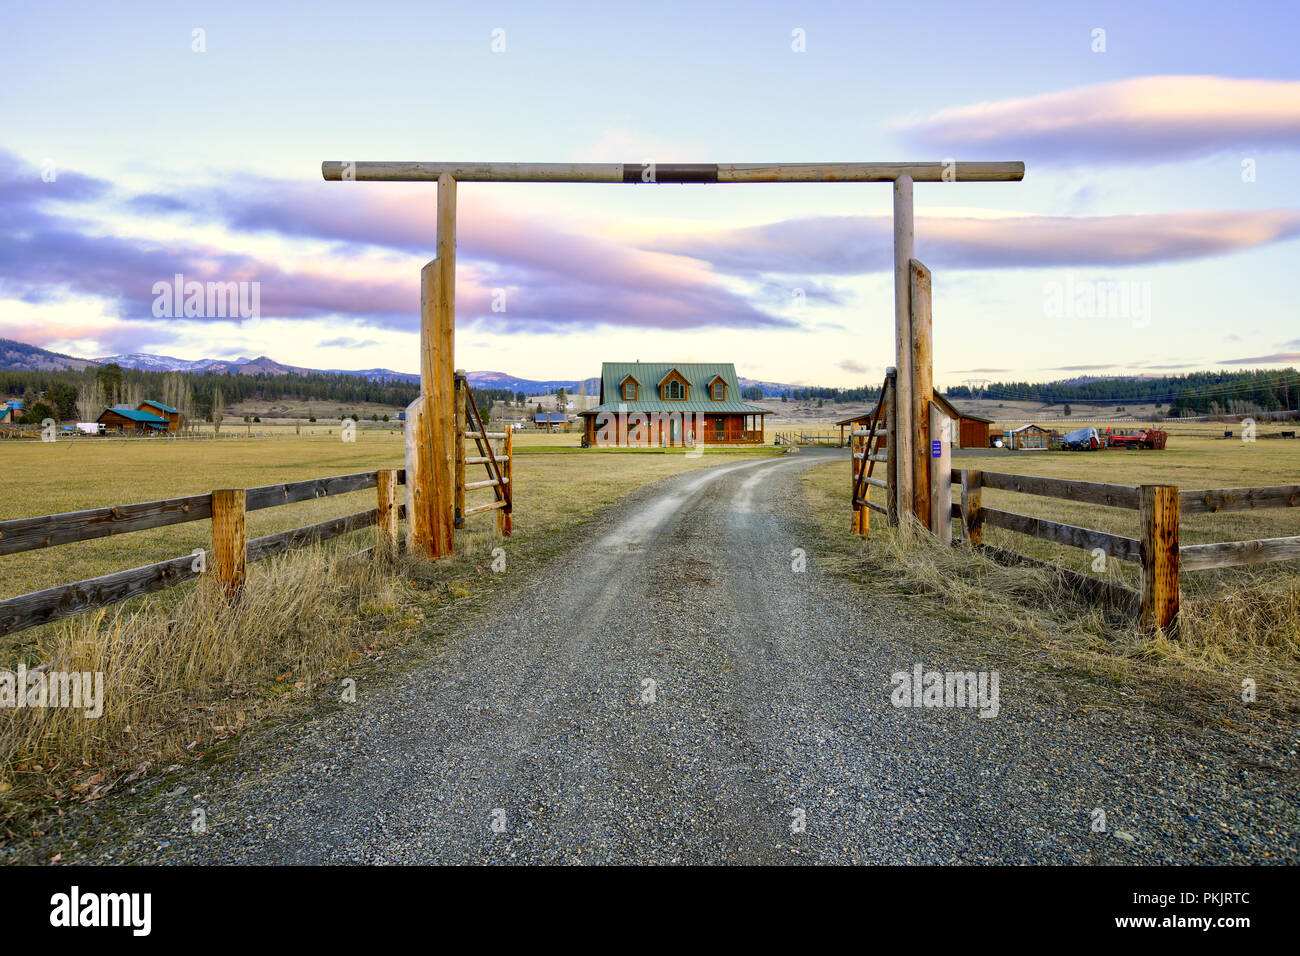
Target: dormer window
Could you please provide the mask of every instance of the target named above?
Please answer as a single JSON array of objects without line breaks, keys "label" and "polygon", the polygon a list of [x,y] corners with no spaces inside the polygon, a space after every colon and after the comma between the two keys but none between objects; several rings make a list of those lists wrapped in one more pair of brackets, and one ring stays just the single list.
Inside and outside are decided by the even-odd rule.
[{"label": "dormer window", "polygon": [[662,400],[671,401],[684,401],[689,399],[689,384],[686,378],[676,369],[672,369],[658,383],[659,392]]},{"label": "dormer window", "polygon": [[725,401],[725,384],[721,382],[716,382],[711,387],[712,399],[717,402]]},{"label": "dormer window", "polygon": [[621,390],[622,400],[628,402],[636,401],[638,397],[639,383],[630,375],[625,378],[621,384]]}]

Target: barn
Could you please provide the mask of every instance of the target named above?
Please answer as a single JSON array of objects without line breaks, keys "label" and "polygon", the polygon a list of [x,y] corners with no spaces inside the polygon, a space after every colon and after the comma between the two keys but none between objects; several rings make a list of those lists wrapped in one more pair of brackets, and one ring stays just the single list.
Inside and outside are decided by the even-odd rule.
[{"label": "barn", "polygon": [[568,423],[566,417],[563,413],[540,413],[534,415],[534,424],[536,428],[549,430],[562,429],[567,430]]},{"label": "barn", "polygon": [[1004,438],[1007,447],[1012,450],[1048,450],[1050,446],[1051,432],[1046,428],[1030,423],[1007,431]]},{"label": "barn", "polygon": [[109,408],[104,410],[97,420],[107,431],[130,435],[145,435],[166,433],[168,429],[168,420],[151,412],[133,409],[129,408]]},{"label": "barn", "polygon": [[[961,412],[942,394],[934,392],[933,401],[947,417],[959,423],[957,431],[953,436],[953,448],[989,448],[989,429],[993,419],[967,412]],[[872,411],[867,411],[859,415],[836,422],[840,428],[841,444],[845,443],[848,429],[852,427],[866,427],[870,422]],[[879,448],[887,448],[887,437],[881,436]]]},{"label": "barn", "polygon": [[23,400],[10,400],[0,406],[0,424],[11,423],[16,422],[23,412]]},{"label": "barn", "polygon": [[657,363],[639,362],[603,362],[599,405],[580,413],[584,420],[584,443],[595,446],[616,445],[682,446],[695,444],[697,440],[705,444],[762,444],[764,419],[770,412],[741,400],[741,390],[733,363]]},{"label": "barn", "polygon": [[167,420],[167,432],[175,432],[179,430],[181,414],[178,409],[154,400],[145,400],[139,404],[138,410],[150,413]]}]

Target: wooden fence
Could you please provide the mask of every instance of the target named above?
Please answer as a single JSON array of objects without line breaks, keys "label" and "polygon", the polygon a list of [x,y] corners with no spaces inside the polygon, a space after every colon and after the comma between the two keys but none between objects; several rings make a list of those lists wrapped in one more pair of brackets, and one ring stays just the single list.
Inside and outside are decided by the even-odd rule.
[{"label": "wooden fence", "polygon": [[[0,556],[199,520],[210,520],[212,548],[201,555],[192,554],[26,594],[0,601],[0,635],[5,635],[171,587],[198,578],[210,568],[228,597],[236,597],[246,581],[247,564],[371,526],[378,526],[376,548],[393,553],[399,547],[398,522],[406,508],[398,502],[397,487],[405,482],[404,470],[386,469],[245,489],[222,489],[206,494],[0,522]],[[246,512],[369,489],[377,489],[377,507],[337,518],[248,540],[245,531]]]},{"label": "wooden fence", "polygon": [[[1090,596],[1103,597],[1136,614],[1147,629],[1166,628],[1175,623],[1179,605],[1180,573],[1300,558],[1300,536],[1189,545],[1179,543],[1180,515],[1300,507],[1300,485],[1186,491],[1170,485],[1132,486],[964,469],[953,472],[961,481],[961,502],[952,506],[952,515],[961,519],[967,545],[983,548],[983,527],[990,525],[1089,551],[1100,549],[1107,557],[1141,566],[1141,591],[1060,569]],[[1124,536],[982,506],[982,493],[985,488],[1070,500],[1138,511],[1138,537]],[[1031,561],[1022,555],[991,548],[996,555],[1023,562]]]}]

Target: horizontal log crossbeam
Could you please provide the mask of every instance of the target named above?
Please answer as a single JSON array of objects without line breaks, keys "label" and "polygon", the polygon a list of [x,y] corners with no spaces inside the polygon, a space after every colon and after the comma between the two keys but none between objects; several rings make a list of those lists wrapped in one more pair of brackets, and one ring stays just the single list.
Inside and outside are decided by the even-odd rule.
[{"label": "horizontal log crossbeam", "polygon": [[958,182],[1021,181],[1024,176],[1024,162],[779,163],[775,164],[659,163],[524,163],[361,161],[323,161],[322,174],[326,181],[409,181],[434,182],[445,173],[458,182],[528,182],[658,184],[808,182],[893,182],[906,175],[916,182]]}]

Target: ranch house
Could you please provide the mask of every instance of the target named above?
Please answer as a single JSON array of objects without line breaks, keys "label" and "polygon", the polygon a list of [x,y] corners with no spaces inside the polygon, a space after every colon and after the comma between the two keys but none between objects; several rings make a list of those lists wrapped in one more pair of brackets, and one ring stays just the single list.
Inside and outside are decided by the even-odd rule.
[{"label": "ranch house", "polygon": [[169,433],[179,431],[181,414],[178,409],[154,400],[145,400],[139,404],[138,410],[151,413],[162,418],[166,419]]},{"label": "ranch house", "polygon": [[166,433],[168,429],[168,420],[151,412],[128,408],[106,408],[96,420],[105,427],[105,431],[131,435],[144,435]]},{"label": "ranch house", "polygon": [[678,446],[696,444],[761,444],[763,440],[763,417],[771,412],[744,402],[733,363],[603,362],[600,391],[600,405],[580,413],[584,421],[584,438],[589,445]]}]

